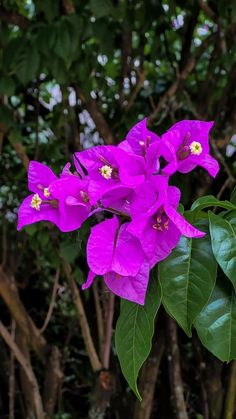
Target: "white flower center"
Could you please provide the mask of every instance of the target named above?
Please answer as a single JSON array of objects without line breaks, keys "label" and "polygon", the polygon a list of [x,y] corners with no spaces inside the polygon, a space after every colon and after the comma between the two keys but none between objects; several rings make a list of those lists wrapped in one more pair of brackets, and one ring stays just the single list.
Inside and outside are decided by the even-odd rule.
[{"label": "white flower center", "polygon": [[50,193],[49,188],[44,188],[44,192],[43,190],[44,194],[44,196],[47,197],[51,196],[50,195]]},{"label": "white flower center", "polygon": [[32,199],[30,205],[30,206],[38,211],[40,210],[40,206],[42,202],[42,201],[38,194],[35,194]]},{"label": "white flower center", "polygon": [[110,165],[105,165],[103,166],[99,169],[99,170],[102,176],[106,179],[110,179],[112,175],[113,170],[112,167],[108,166]]},{"label": "white flower center", "polygon": [[196,155],[200,155],[202,152],[202,146],[200,142],[194,141],[189,145],[189,148],[191,152],[191,154]]}]

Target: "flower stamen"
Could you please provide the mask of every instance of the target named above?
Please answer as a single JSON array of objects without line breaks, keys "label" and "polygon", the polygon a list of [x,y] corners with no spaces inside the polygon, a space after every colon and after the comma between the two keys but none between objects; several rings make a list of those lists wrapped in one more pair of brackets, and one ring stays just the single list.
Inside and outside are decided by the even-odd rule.
[{"label": "flower stamen", "polygon": [[82,199],[85,203],[89,202],[89,197],[87,193],[81,190],[80,193],[80,195]]},{"label": "flower stamen", "polygon": [[49,188],[44,188],[43,192],[45,197],[49,197],[50,195],[50,193]]},{"label": "flower stamen", "polygon": [[111,166],[107,165],[103,165],[105,166],[102,166],[99,170],[101,174],[104,178],[108,180],[109,179],[111,178],[113,170]]},{"label": "flower stamen", "polygon": [[196,155],[200,155],[202,152],[202,146],[200,142],[194,141],[189,145],[189,148],[191,152],[191,154]]},{"label": "flower stamen", "polygon": [[36,211],[40,211],[40,206],[42,203],[42,201],[38,194],[35,194],[32,199],[30,205],[32,208],[38,210]]}]

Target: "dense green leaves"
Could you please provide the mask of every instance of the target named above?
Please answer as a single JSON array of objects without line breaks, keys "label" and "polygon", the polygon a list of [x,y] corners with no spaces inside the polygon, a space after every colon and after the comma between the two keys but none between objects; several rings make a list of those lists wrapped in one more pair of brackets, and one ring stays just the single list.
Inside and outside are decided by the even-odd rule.
[{"label": "dense green leaves", "polygon": [[146,359],[151,349],[152,339],[154,331],[154,321],[161,302],[161,290],[157,283],[157,278],[152,277],[150,282],[144,306],[138,305],[125,300],[121,300],[120,316],[117,322],[116,329],[115,340],[117,353],[121,367],[122,372],[131,388],[140,400],[141,400],[137,385],[137,379],[140,368]]},{"label": "dense green leaves", "polygon": [[[179,243],[170,256],[159,264],[159,277],[162,289],[163,297],[163,304],[169,314],[174,317],[187,334],[191,336],[191,329],[193,321],[207,302],[210,296],[215,284],[217,268],[216,262],[212,253],[209,235],[201,239],[191,239],[184,237],[181,238]],[[198,223],[197,227],[203,230],[203,225]]]},{"label": "dense green leaves", "polygon": [[209,301],[197,318],[195,322],[195,326],[200,339],[205,347],[222,361],[229,361],[236,358],[236,299],[235,294],[231,286],[225,281],[221,280],[216,286]]},{"label": "dense green leaves", "polygon": [[212,213],[209,213],[210,227],[211,238],[214,255],[218,263],[226,275],[231,281],[236,290],[236,232],[230,221],[223,218]]},{"label": "dense green leaves", "polygon": [[109,0],[90,0],[91,11],[93,12],[96,18],[100,18],[108,15],[112,13],[114,9],[113,8],[112,2]]},{"label": "dense green leaves", "polygon": [[211,195],[209,195],[197,199],[193,204],[191,208],[192,211],[196,211],[198,212],[206,208],[216,206],[230,210],[235,210],[236,208],[232,200],[232,203],[228,201],[221,201]]}]

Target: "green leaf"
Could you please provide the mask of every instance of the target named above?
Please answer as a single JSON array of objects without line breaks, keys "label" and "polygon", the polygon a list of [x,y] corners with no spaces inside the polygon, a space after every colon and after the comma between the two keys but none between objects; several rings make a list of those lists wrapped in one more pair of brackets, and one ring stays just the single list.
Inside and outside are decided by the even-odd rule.
[{"label": "green leaf", "polygon": [[62,243],[60,247],[60,253],[65,260],[69,263],[73,263],[78,256],[79,254],[80,248],[78,244],[79,243]]},{"label": "green leaf", "polygon": [[211,352],[222,361],[229,361],[236,358],[236,297],[234,292],[227,280],[217,283],[209,301],[197,318],[194,325],[197,331],[199,337],[203,345]]},{"label": "green leaf", "polygon": [[56,41],[55,46],[54,48],[57,55],[64,61],[67,68],[69,68],[71,64],[73,57],[71,53],[71,48],[73,44],[73,40],[70,33],[68,21],[63,20],[58,23],[56,33]]},{"label": "green leaf", "polygon": [[51,21],[59,16],[59,0],[45,0],[42,2],[41,0],[37,0],[36,3],[36,7],[37,13],[40,12],[44,13],[45,16],[48,21],[51,22]]},{"label": "green leaf", "polygon": [[30,44],[32,45],[26,45],[22,50],[18,58],[18,60],[16,70],[16,74],[21,83],[25,85],[27,83],[35,78],[39,65],[39,55],[37,50],[34,44]]},{"label": "green leaf", "polygon": [[235,206],[236,204],[236,187],[235,187],[232,192],[231,195],[230,200]]},{"label": "green leaf", "polygon": [[115,340],[116,349],[122,372],[131,388],[139,399],[141,400],[137,385],[137,378],[141,367],[151,351],[152,338],[154,333],[154,322],[156,315],[161,303],[161,290],[156,278],[152,274],[146,297],[146,301],[144,306],[133,303],[126,300],[122,300],[121,303],[120,315],[116,325]]},{"label": "green leaf", "polygon": [[99,18],[110,15],[114,12],[114,8],[111,1],[109,0],[90,0],[90,5],[92,13],[93,13],[96,18]]},{"label": "green leaf", "polygon": [[208,207],[216,206],[220,206],[219,207],[231,210],[235,210],[236,208],[234,204],[228,201],[221,201],[211,195],[207,195],[209,196],[205,196],[198,199],[192,204],[191,210],[194,211],[200,211]]},{"label": "green leaf", "polygon": [[14,122],[14,114],[12,109],[11,109],[7,106],[2,104],[0,107],[0,119],[1,123],[2,123],[8,127],[12,126]]},{"label": "green leaf", "polygon": [[12,78],[5,76],[1,77],[0,78],[0,94],[7,94],[5,95],[10,96],[14,94],[15,88],[15,84]]},{"label": "green leaf", "polygon": [[[181,326],[188,336],[191,336],[191,329],[194,320],[207,302],[215,285],[217,266],[215,259],[212,253],[209,233],[201,239],[193,239],[182,237],[176,248],[172,252],[170,256],[159,264],[159,277],[162,289],[163,297],[163,304],[166,310]],[[195,224],[200,230],[207,231],[206,222],[202,221]]]},{"label": "green leaf", "polygon": [[233,226],[230,221],[212,213],[209,213],[210,229],[213,253],[218,263],[224,272],[226,276],[230,279],[236,291],[236,232]]}]

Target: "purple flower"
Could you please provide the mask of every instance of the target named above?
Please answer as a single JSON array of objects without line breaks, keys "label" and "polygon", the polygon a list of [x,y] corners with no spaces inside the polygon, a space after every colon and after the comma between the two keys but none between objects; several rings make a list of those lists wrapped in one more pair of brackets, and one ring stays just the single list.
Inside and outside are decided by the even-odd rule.
[{"label": "purple flower", "polygon": [[209,132],[213,125],[213,122],[208,122],[193,120],[184,120],[175,124],[162,136],[162,140],[167,144],[171,144],[171,146],[175,148],[176,160],[169,161],[169,164],[163,169],[163,173],[169,175],[173,174],[177,170],[182,173],[186,173],[194,169],[198,165],[206,169],[211,176],[215,177],[219,170],[219,164],[209,153]]},{"label": "purple flower", "polygon": [[57,202],[50,197],[49,186],[51,182],[55,181],[57,177],[52,171],[52,170],[45,165],[35,161],[31,161],[29,166],[28,173],[28,187],[30,191],[35,193],[25,198],[18,210],[18,230],[19,230],[26,225],[41,221],[49,221],[57,225],[59,229],[59,212],[57,208]]},{"label": "purple flower", "polygon": [[83,286],[84,289],[91,285],[95,275],[105,275],[104,279],[107,285],[113,292],[122,297],[143,305],[145,297],[149,276],[149,267],[140,243],[138,239],[128,232],[129,223],[119,225],[119,219],[114,215],[112,219],[108,219],[93,227],[87,245],[87,260],[90,270],[87,281]]},{"label": "purple flower", "polygon": [[68,231],[72,231],[78,229],[87,218],[91,215],[92,211],[88,193],[88,179],[81,179],[76,176],[72,175],[67,177],[57,180],[49,186],[49,190],[53,197],[57,200],[58,204],[58,209],[60,217],[60,224],[59,229],[64,232]]},{"label": "purple flower", "polygon": [[104,275],[104,280],[107,286],[112,292],[120,297],[136,303],[142,305],[145,303],[145,299],[149,278],[150,268],[149,264],[146,260],[142,265],[139,272],[136,276],[120,276],[113,272],[110,272]]},{"label": "purple flower", "polygon": [[132,156],[120,149],[114,146],[97,146],[75,154],[75,158],[74,160],[77,170],[81,170],[81,166],[87,171],[89,178],[89,187],[88,189],[92,205],[96,204],[106,193],[113,191],[117,191],[117,188],[125,186],[133,188],[142,183],[145,179],[145,163],[140,156]]},{"label": "purple flower", "polygon": [[124,150],[144,157],[149,146],[150,145],[156,142],[160,142],[161,138],[147,128],[147,118],[145,118],[139,122],[132,127],[128,133],[124,141],[120,143],[118,147]]},{"label": "purple flower", "polygon": [[188,237],[201,237],[205,234],[191,225],[177,210],[180,199],[180,191],[177,187],[169,186],[169,176],[176,172],[187,173],[198,165],[204,168],[214,177],[219,169],[217,161],[210,156],[208,135],[213,123],[198,121],[181,121],[169,129],[161,138],[147,128],[147,120],[144,119],[131,128],[124,141],[118,146],[97,146],[75,154],[74,159],[76,174],[71,173],[69,162],[64,168],[59,178],[46,166],[37,162],[30,162],[28,177],[29,181],[29,190],[34,193],[25,199],[19,209],[18,216],[18,230],[28,224],[44,220],[52,222],[63,232],[75,230],[93,213],[104,210],[120,216],[120,219],[115,215],[92,228],[87,244],[87,261],[90,269],[87,280],[82,288],[86,289],[91,285],[96,275],[102,275],[108,288],[118,296],[140,304],[144,304],[150,269],[157,263],[166,258],[177,244],[182,234]]},{"label": "purple flower", "polygon": [[68,174],[60,179],[45,165],[37,162],[31,161],[29,166],[28,177],[29,190],[35,193],[26,198],[21,205],[18,211],[18,230],[27,225],[41,221],[49,221],[55,224],[60,230],[65,232],[74,230],[80,227],[83,221],[89,216],[91,208],[87,192],[88,182],[81,180],[76,176]]},{"label": "purple flower", "polygon": [[160,158],[162,157],[167,162],[174,161],[176,160],[174,147],[169,143],[164,141],[158,136],[147,128],[147,118],[145,118],[132,127],[127,135],[125,140],[120,143],[118,147],[124,150],[128,153],[135,155],[142,156],[145,162],[144,173],[145,179],[151,176],[160,172]]},{"label": "purple flower", "polygon": [[113,271],[121,275],[129,275],[133,276],[137,275],[144,260],[144,255],[142,248],[138,239],[130,234],[127,230],[129,223],[125,223],[120,226],[118,218],[114,214],[113,218],[106,220],[92,228],[87,244],[87,259],[90,269],[95,273],[99,275],[103,275],[108,272]]},{"label": "purple flower", "polygon": [[159,176],[156,181],[154,188],[152,182],[147,182],[141,186],[138,192],[134,198],[131,207],[132,220],[127,230],[139,239],[150,264],[151,268],[158,262],[166,258],[177,244],[182,234],[188,237],[201,237],[206,234],[200,231],[187,222],[183,216],[176,211],[180,198],[180,192],[178,188],[173,186],[168,186],[166,178]]}]

